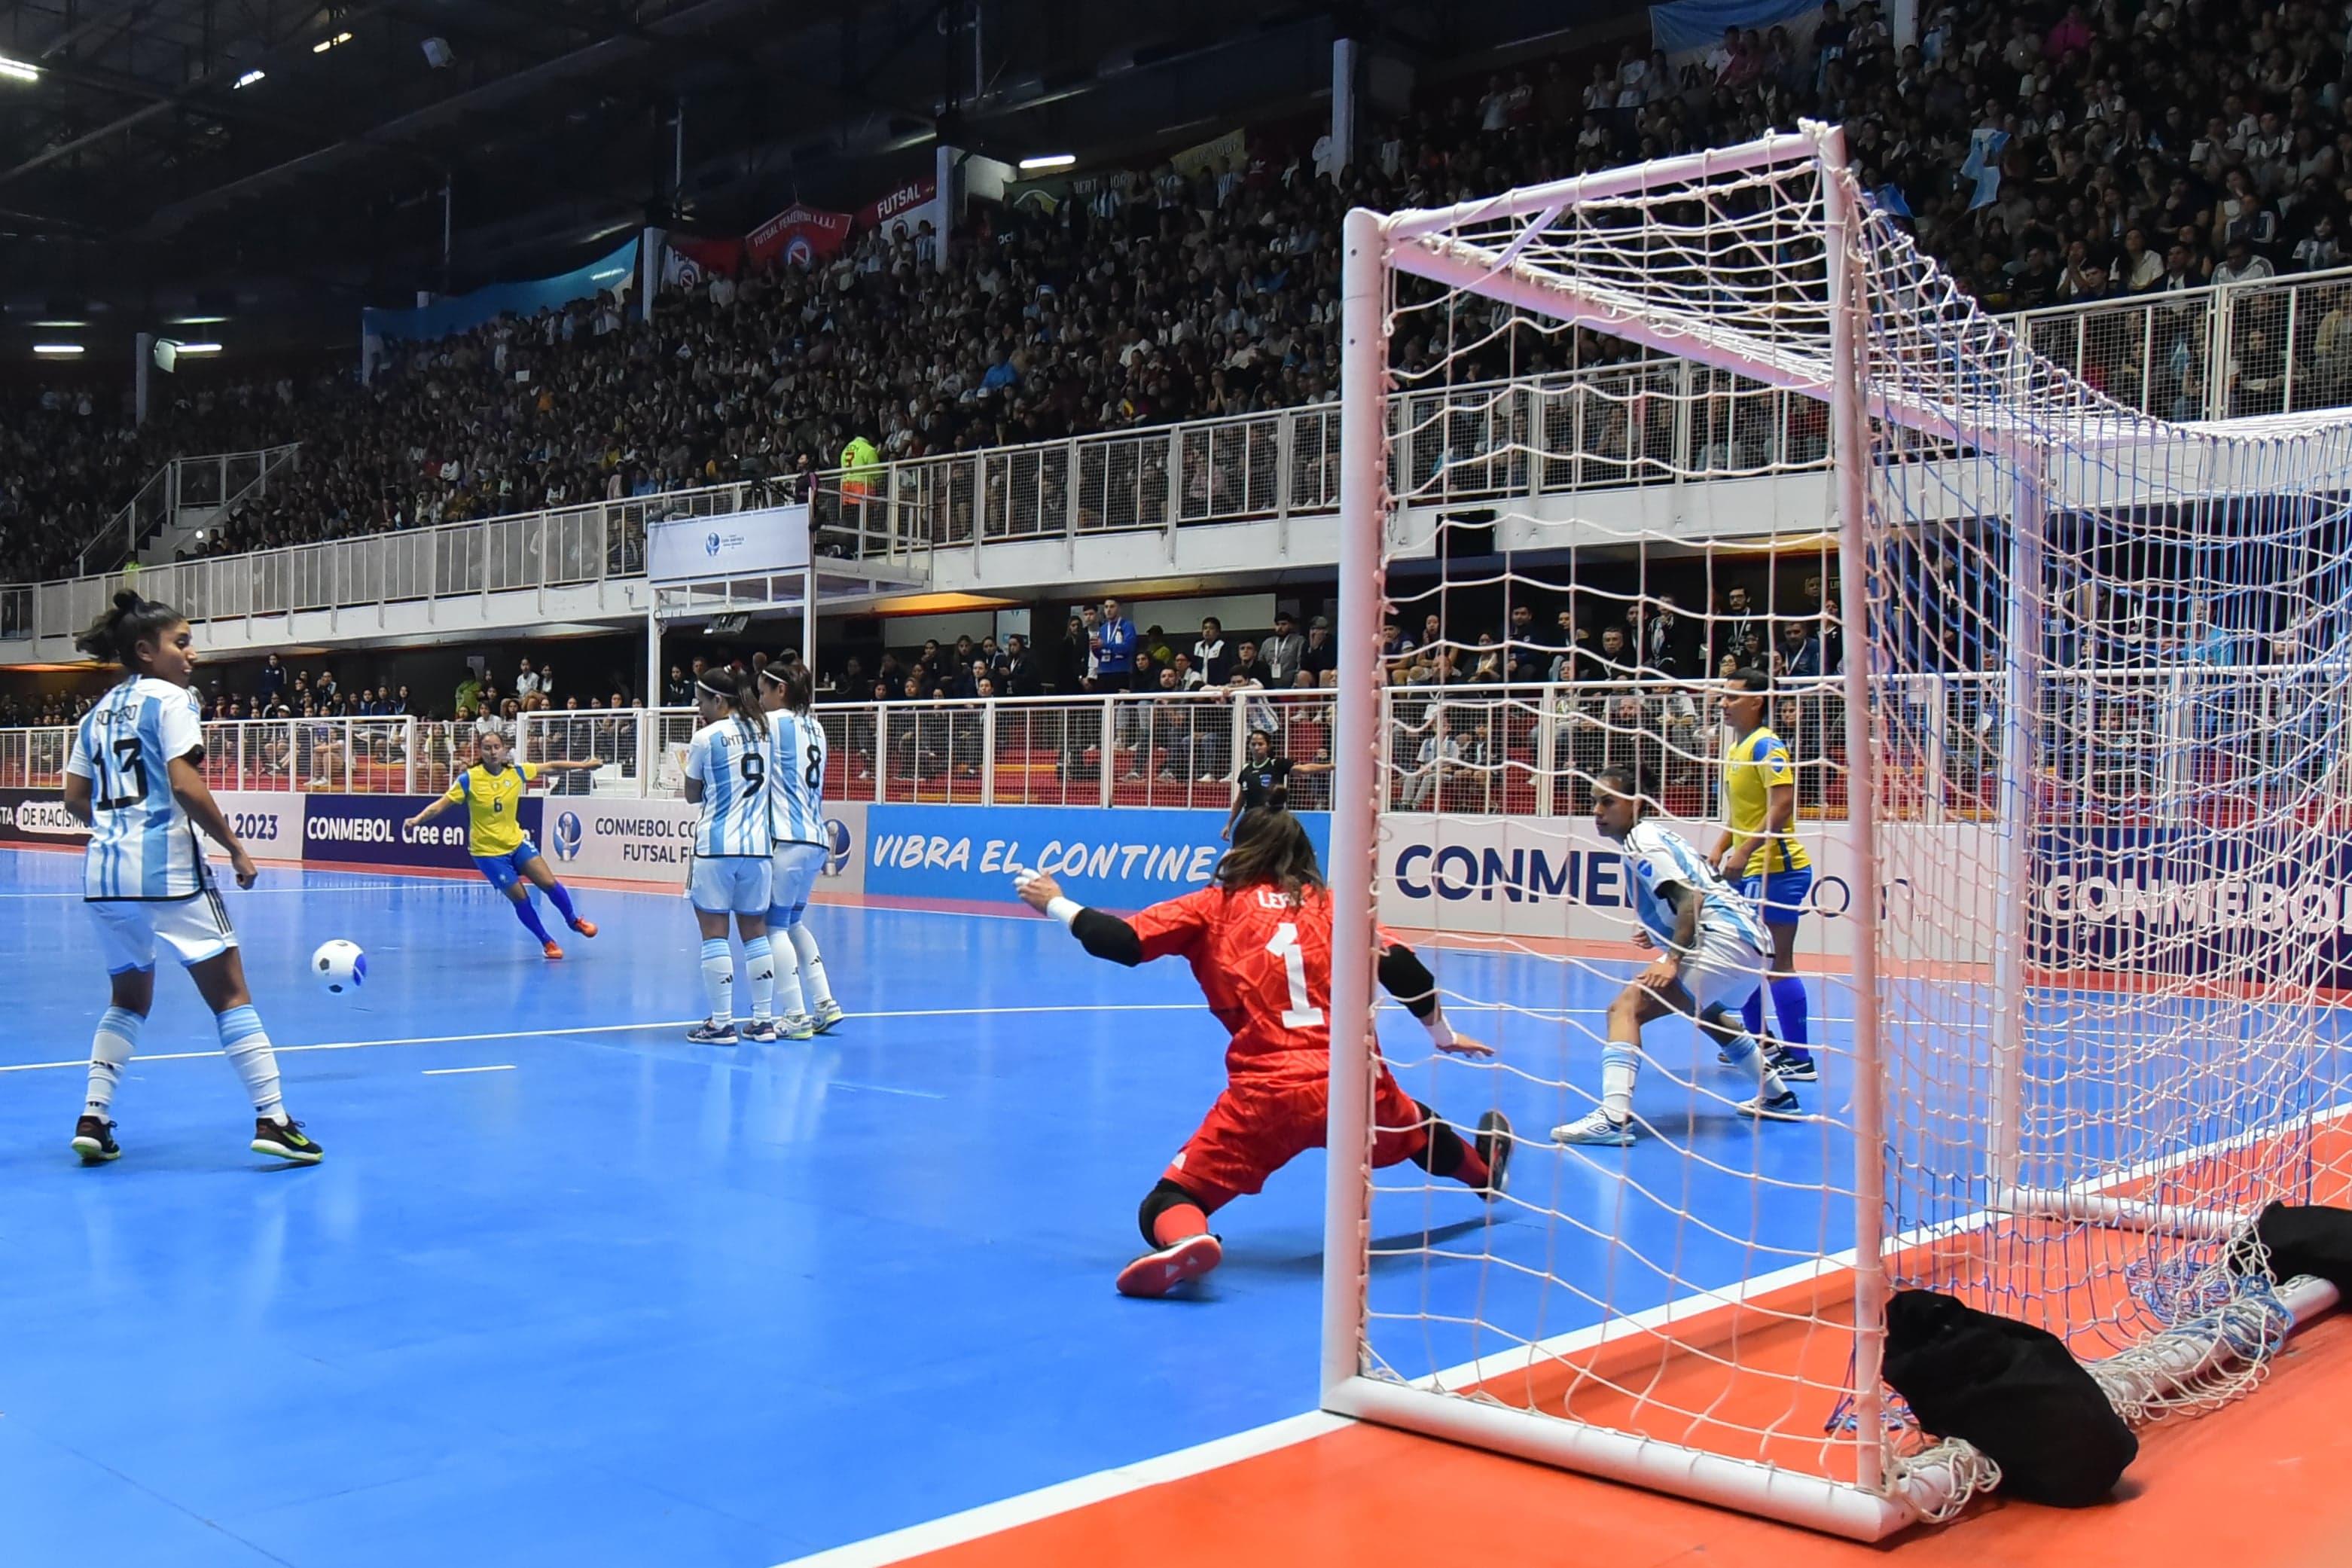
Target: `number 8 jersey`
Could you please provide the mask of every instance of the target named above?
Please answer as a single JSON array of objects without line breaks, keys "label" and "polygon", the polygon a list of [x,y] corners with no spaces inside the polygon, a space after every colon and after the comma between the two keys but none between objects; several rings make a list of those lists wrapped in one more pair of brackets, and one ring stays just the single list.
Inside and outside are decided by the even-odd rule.
[{"label": "number 8 jersey", "polygon": [[776,765],[770,776],[774,813],[774,835],[779,845],[793,843],[825,845],[827,840],[823,807],[823,790],[828,754],[827,735],[813,711],[800,714],[780,710],[770,715]]},{"label": "number 8 jersey", "polygon": [[190,899],[210,888],[210,879],[194,826],[172,792],[169,763],[181,756],[202,756],[202,735],[194,692],[150,676],[117,684],[79,723],[66,766],[66,773],[90,780],[94,824],[85,859],[85,900],[170,901]]},{"label": "number 8 jersey", "polygon": [[698,731],[689,744],[685,773],[703,784],[699,819],[696,831],[695,854],[700,858],[770,857],[774,842],[768,780],[772,760],[770,739],[740,716],[730,716]]}]

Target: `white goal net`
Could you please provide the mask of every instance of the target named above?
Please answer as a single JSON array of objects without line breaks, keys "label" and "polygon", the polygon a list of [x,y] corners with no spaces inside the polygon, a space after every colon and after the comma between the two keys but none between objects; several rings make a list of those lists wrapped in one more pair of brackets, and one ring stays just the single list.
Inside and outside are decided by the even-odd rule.
[{"label": "white goal net", "polygon": [[[2038,355],[1979,310],[1857,188],[1833,128],[1423,212],[1351,215],[1347,243],[1339,729],[1331,845],[1338,909],[1426,946],[1455,1026],[1499,1048],[1492,1063],[1433,1057],[1386,1030],[1399,1081],[1467,1134],[1490,1108],[1518,1128],[1510,1194],[1491,1210],[1412,1164],[1372,1168],[1368,1093],[1374,1038],[1336,1036],[1324,1383],[1328,1407],[1869,1539],[1955,1511],[1997,1477],[1981,1455],[1919,1429],[1879,1376],[1889,1294],[1926,1287],[2058,1333],[2134,1422],[2226,1402],[2252,1387],[2295,1319],[2333,1300],[2311,1281],[2273,1281],[2231,1245],[2265,1202],[2345,1201],[2337,992],[2352,962],[2344,709],[2352,650],[2352,416],[2179,426],[2131,412]],[[1757,1084],[1679,1017],[1643,1030],[1628,1146],[1556,1145],[1546,1136],[1599,1106],[1611,1004],[1641,965],[1619,854],[1591,820],[1595,773],[1631,768],[1653,815],[1706,856],[1726,818],[1727,670],[1770,674],[1766,716],[1791,767],[1794,836],[1811,867],[1790,970],[1758,977],[1762,1036],[1813,1059],[1793,1121],[1741,1114]],[[1333,1016],[1377,1019],[1367,944],[1338,942]]]}]

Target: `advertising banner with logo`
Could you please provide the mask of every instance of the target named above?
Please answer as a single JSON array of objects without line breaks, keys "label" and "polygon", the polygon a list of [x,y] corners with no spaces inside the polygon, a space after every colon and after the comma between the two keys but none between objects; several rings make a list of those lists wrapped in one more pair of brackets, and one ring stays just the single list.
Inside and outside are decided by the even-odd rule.
[{"label": "advertising banner with logo", "polygon": [[701,238],[672,235],[666,239],[661,284],[667,289],[694,289],[715,277],[735,277],[741,268],[747,244],[740,238]]},{"label": "advertising banner with logo", "polygon": [[705,518],[690,518],[653,524],[648,531],[648,575],[656,584],[706,581],[803,569],[810,563],[809,510],[805,503]]},{"label": "advertising banner with logo", "polygon": [[[544,802],[545,835],[537,841],[558,874],[630,881],[683,890],[698,808],[682,801],[552,797]],[[863,841],[866,806],[862,803],[841,803],[825,808],[831,849],[820,893],[856,893],[864,889],[863,864],[852,851]]]},{"label": "advertising banner with logo", "polygon": [[[297,862],[303,858],[303,830],[307,816],[308,796],[289,792],[216,792],[215,797],[250,855],[257,861]],[[226,854],[215,848],[213,858],[225,861]]]},{"label": "advertising banner with logo", "polygon": [[[436,795],[321,795],[308,796],[302,828],[303,858],[307,861],[403,868],[472,868],[467,845],[469,829],[465,812],[455,809],[419,829],[407,829],[404,822],[436,799]],[[525,832],[546,848],[540,837],[543,800],[530,795],[518,805],[518,817]]]},{"label": "advertising banner with logo", "polygon": [[0,842],[14,843],[80,846],[88,837],[89,832],[66,812],[58,790],[0,789]]},{"label": "advertising banner with logo", "polygon": [[[1394,814],[1380,818],[1376,847],[1382,882],[1381,918],[1390,925],[1524,937],[1628,940],[1635,919],[1619,847],[1600,837],[1589,819]],[[1927,931],[1899,917],[1893,927],[1915,946],[1906,957],[1966,962],[1989,961],[1992,890],[1977,883],[1957,888],[1958,866],[1991,864],[1991,830],[1975,824],[1937,826],[1892,823],[1881,826],[1882,895],[1897,917],[1916,889],[1933,889],[1937,903],[1954,917]],[[1813,865],[1813,885],[1800,952],[1850,954],[1856,923],[1846,916],[1857,900],[1850,834],[1843,824],[1800,829]],[[1704,855],[1719,829],[1708,822],[1669,822]]]},{"label": "advertising banner with logo", "polygon": [[[867,808],[864,890],[871,895],[1011,903],[1013,865],[1040,869],[1054,875],[1070,897],[1095,907],[1129,912],[1204,886],[1224,846],[1218,837],[1226,814],[1210,810],[876,805]],[[1320,856],[1328,854],[1328,813],[1300,813]]]},{"label": "advertising banner with logo", "polygon": [[902,224],[909,237],[918,232],[920,222],[930,221],[935,234],[943,235],[946,231],[939,207],[936,174],[926,174],[898,186],[856,214],[856,226],[860,232],[877,228],[888,230]]},{"label": "advertising banner with logo", "polygon": [[754,229],[741,243],[754,267],[762,267],[780,259],[786,265],[807,267],[835,255],[846,242],[854,222],[852,215],[817,209],[795,203]]},{"label": "advertising banner with logo", "polygon": [[2336,989],[2352,984],[2352,845],[2297,844],[2298,829],[2230,834],[2187,829],[2094,828],[2047,837],[2037,847],[2038,882],[2031,911],[2031,956],[2038,965],[2093,971],[2158,962],[2166,973],[2287,980]]}]

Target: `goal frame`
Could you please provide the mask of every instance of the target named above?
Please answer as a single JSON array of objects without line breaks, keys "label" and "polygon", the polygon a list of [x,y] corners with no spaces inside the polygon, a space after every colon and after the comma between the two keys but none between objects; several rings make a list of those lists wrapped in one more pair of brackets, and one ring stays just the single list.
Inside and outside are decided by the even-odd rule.
[{"label": "goal frame", "polygon": [[[1863,225],[1838,127],[1808,124],[1803,132],[1552,183],[1439,210],[1349,213],[1343,226],[1339,625],[1342,658],[1337,699],[1330,879],[1334,900],[1333,1018],[1320,1385],[1323,1409],[1863,1541],[1884,1540],[1941,1508],[1962,1483],[1945,1469],[1892,1474],[1883,1420],[1880,1374],[1885,1297],[1881,1026],[1875,1005],[1857,1006],[1853,1033],[1853,1252],[1812,1266],[1822,1276],[1851,1270],[1854,1317],[1851,1483],[1370,1375],[1365,1335],[1370,1225],[1369,1149],[1376,1040],[1372,963],[1382,719],[1379,646],[1389,524],[1387,304],[1391,272],[1403,272],[1818,397],[1829,405],[1832,486],[1841,552],[1849,563],[1866,560],[1870,452],[1864,405],[1864,279],[1853,260]],[[1496,264],[1450,249],[1435,237],[1464,223],[1533,215],[1532,234],[1572,204],[1806,159],[1822,170],[1828,265],[1830,374],[1759,345],[1708,341],[1636,314],[1625,300],[1516,267],[1517,243]],[[1843,673],[1849,809],[1855,882],[1866,889],[1880,886],[1867,659],[1851,658]],[[2003,813],[2030,803],[2032,736],[2011,709],[2001,752]],[[1857,899],[1853,983],[1857,997],[1877,997],[1881,914],[1875,898]],[[1991,1136],[2014,1154],[2021,1032],[2005,1035]],[[2013,949],[1997,967],[1994,1005],[2013,1017],[2026,976],[2024,921],[2011,918],[1995,936]],[[1850,584],[1840,604],[1848,648],[1867,648],[1867,596]],[[1937,436],[1958,433],[1940,410],[1887,406],[1885,416]],[[1723,1310],[1760,1287],[1695,1294],[1694,1310]],[[1583,1344],[1652,1324],[1654,1312],[1580,1335]],[[2011,605],[2012,624],[2031,624],[2031,603]]]}]

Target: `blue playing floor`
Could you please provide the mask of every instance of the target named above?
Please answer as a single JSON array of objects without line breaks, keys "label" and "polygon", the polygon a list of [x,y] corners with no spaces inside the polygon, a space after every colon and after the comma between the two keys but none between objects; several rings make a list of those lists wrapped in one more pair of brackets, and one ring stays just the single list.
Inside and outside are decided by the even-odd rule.
[{"label": "blue playing floor", "polygon": [[[124,1159],[85,1171],[67,1150],[104,981],[79,906],[76,857],[0,855],[0,958],[13,1025],[0,1047],[0,1240],[10,1265],[0,1325],[0,1561],[410,1568],[442,1561],[752,1568],[1289,1416],[1314,1405],[1323,1160],[1310,1155],[1218,1218],[1228,1261],[1192,1300],[1126,1301],[1110,1279],[1138,1247],[1135,1205],[1223,1085],[1222,1036],[1179,963],[1129,972],[1087,959],[1052,921],[824,907],[813,915],[849,1024],[813,1044],[718,1049],[680,1038],[701,1009],[692,920],[677,897],[583,892],[603,936],[548,965],[489,889],[476,882],[277,869],[231,901],[260,1012],[280,1047],[289,1104],[330,1152],[319,1169],[281,1171],[245,1151],[250,1116],[235,1079],[215,1047],[193,988],[171,973],[115,1106]],[[1441,984],[1530,1009],[1455,1019],[1505,1048],[1505,1069],[1426,1064],[1418,1029],[1391,1011],[1384,1026],[1408,1089],[1463,1123],[1496,1102],[1530,1135],[1515,1179],[1525,1201],[1583,1217],[1590,1238],[1450,1187],[1384,1196],[1373,1213],[1380,1243],[1463,1255],[1376,1264],[1375,1310],[1414,1314],[1376,1336],[1396,1369],[1413,1376],[1500,1346],[1422,1317],[1485,1311],[1553,1334],[1706,1284],[1725,1284],[1850,1242],[1843,1208],[1811,1196],[1756,1221],[1751,1169],[1804,1193],[1851,1164],[1843,1131],[1824,1121],[1759,1131],[1654,1069],[1641,1108],[1722,1166],[1684,1163],[1663,1146],[1563,1155],[1541,1134],[1591,1103],[1543,1080],[1594,1081],[1589,1038],[1544,1014],[1596,1017],[1612,985],[1552,961],[1445,953]],[[333,935],[369,950],[368,988],[350,1001],[314,989],[301,961]],[[1718,1094],[1737,1089],[1706,1053],[1689,1073]],[[1716,1209],[1723,1235],[1673,1213]],[[1807,1097],[1842,1116],[1833,1083]]]}]

